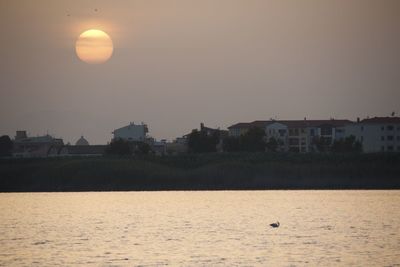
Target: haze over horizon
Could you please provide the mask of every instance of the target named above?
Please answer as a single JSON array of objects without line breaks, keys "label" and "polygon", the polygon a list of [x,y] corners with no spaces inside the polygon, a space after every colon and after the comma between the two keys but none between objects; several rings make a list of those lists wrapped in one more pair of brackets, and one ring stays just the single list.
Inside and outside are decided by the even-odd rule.
[{"label": "haze over horizon", "polygon": [[[74,2],[62,0],[10,1],[0,0],[1,57],[0,70],[0,135],[7,134],[13,137],[16,130],[26,130],[33,135],[49,133],[73,143],[83,134],[91,144],[103,144],[110,140],[112,130],[127,125],[130,121],[147,123],[152,137],[172,139],[187,133],[202,122],[207,126],[225,128],[234,123],[244,121],[279,119],[354,119],[369,116],[389,116],[391,112],[400,113],[400,1],[359,0],[337,1],[305,0],[301,1],[281,0],[231,0],[211,1],[160,0],[150,1],[143,0],[123,1],[88,0]],[[75,43],[81,32],[94,28],[107,32],[113,40],[114,51],[110,60],[104,64],[92,65],[80,61],[75,53]]]}]

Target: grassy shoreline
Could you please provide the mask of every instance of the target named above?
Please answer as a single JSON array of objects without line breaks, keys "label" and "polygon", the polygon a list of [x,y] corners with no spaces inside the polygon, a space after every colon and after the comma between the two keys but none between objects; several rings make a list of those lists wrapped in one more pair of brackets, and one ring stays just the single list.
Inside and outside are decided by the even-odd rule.
[{"label": "grassy shoreline", "polygon": [[152,156],[140,157],[105,157],[71,158],[23,159],[0,159],[0,192],[51,192],[74,191],[124,191],[169,190],[246,190],[269,189],[400,189],[400,154],[304,154],[242,153],[216,154],[193,154],[174,156],[156,157]]}]

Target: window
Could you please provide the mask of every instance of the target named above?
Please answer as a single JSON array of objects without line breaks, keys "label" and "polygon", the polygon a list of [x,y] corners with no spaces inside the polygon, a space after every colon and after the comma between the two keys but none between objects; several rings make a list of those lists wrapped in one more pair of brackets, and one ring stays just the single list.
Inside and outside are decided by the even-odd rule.
[{"label": "window", "polygon": [[364,139],[363,140],[363,136],[362,137],[361,135],[360,140],[362,143]]},{"label": "window", "polygon": [[321,135],[332,135],[332,128],[330,127],[322,127],[321,130]]},{"label": "window", "polygon": [[363,125],[362,127],[361,125],[361,131],[365,130],[364,129]]},{"label": "window", "polygon": [[385,140],[384,136],[381,136],[381,141],[384,141]]},{"label": "window", "polygon": [[389,141],[393,141],[394,140],[394,136],[387,136],[387,140]]},{"label": "window", "polygon": [[289,129],[289,135],[294,136],[298,136],[299,134],[299,129],[295,128],[296,129]]},{"label": "window", "polygon": [[388,146],[387,149],[389,151],[393,151],[393,146]]},{"label": "window", "polygon": [[280,129],[278,130],[281,137],[282,137],[286,134],[286,130],[282,129]]},{"label": "window", "polygon": [[394,130],[394,126],[393,125],[389,125],[386,127],[388,131],[393,131]]},{"label": "window", "polygon": [[400,141],[400,136],[397,136],[397,141]]},{"label": "window", "polygon": [[382,126],[381,129],[381,131],[384,131],[384,126]]},{"label": "window", "polygon": [[313,129],[310,130],[310,135],[313,136],[315,135],[315,130]]},{"label": "window", "polygon": [[385,151],[384,146],[381,146],[381,151]]},{"label": "window", "polygon": [[301,133],[305,134],[303,133],[305,133],[305,129],[303,128],[301,128]]},{"label": "window", "polygon": [[292,145],[297,146],[299,145],[299,139],[295,138],[290,138],[289,141],[289,145],[294,146]]},{"label": "window", "polygon": [[342,129],[336,129],[336,133],[343,133],[345,131]]}]

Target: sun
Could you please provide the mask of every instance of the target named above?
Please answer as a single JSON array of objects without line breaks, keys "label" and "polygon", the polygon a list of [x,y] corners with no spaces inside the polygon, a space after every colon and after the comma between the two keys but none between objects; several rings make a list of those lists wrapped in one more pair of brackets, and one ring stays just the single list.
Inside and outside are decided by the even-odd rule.
[{"label": "sun", "polygon": [[81,33],[76,42],[75,48],[77,56],[83,61],[89,64],[99,64],[104,63],[110,59],[113,53],[113,43],[109,35],[103,31],[95,29],[91,29]]}]

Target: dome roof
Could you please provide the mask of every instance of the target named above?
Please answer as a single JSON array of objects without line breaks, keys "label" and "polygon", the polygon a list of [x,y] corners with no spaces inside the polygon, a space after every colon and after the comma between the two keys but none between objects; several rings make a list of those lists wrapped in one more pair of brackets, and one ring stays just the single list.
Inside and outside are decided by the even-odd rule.
[{"label": "dome roof", "polygon": [[75,145],[80,146],[85,146],[89,145],[89,143],[82,135],[78,141],[77,141]]}]

